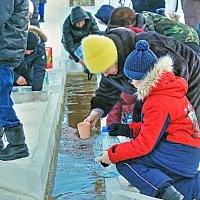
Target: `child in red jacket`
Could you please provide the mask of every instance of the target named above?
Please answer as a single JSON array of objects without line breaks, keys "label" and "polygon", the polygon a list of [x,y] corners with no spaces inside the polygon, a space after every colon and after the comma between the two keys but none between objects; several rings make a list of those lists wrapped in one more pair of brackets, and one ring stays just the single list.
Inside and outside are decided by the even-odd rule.
[{"label": "child in red jacket", "polygon": [[196,199],[200,200],[200,173],[198,170],[200,159],[200,133],[195,112],[193,107],[185,96],[187,92],[188,88],[187,82],[183,78],[175,76],[173,72],[173,62],[171,57],[167,55],[158,59],[150,49],[148,43],[144,40],[139,40],[136,45],[136,49],[131,52],[125,61],[124,74],[130,79],[130,83],[137,88],[137,97],[143,104],[141,118],[141,123],[133,122],[128,125],[116,123],[110,125],[110,135],[121,135],[128,136],[133,139],[129,142],[114,145],[99,158],[99,161],[108,164],[115,163],[119,173],[129,181],[133,185],[139,189],[142,194],[167,200],[189,200]]}]

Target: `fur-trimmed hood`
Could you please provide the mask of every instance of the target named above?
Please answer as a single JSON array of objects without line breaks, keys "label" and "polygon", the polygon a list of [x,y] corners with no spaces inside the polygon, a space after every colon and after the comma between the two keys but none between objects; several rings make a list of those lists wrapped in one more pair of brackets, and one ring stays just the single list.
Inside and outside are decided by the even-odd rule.
[{"label": "fur-trimmed hood", "polygon": [[[187,85],[186,81],[183,81],[183,78],[178,78],[178,82],[177,82],[174,74],[173,73],[173,62],[172,58],[168,55],[165,56],[160,58],[156,64],[155,64],[153,69],[146,75],[144,79],[142,79],[138,86],[137,93],[136,93],[138,100],[143,100],[150,95],[151,92],[159,94],[162,89],[162,94],[165,94],[173,96],[184,96],[186,93],[188,88]],[[170,72],[171,75],[170,75],[165,73]],[[177,91],[174,95],[173,91]],[[166,76],[163,75],[166,74]],[[178,92],[181,91],[180,93]]]},{"label": "fur-trimmed hood", "polygon": [[35,26],[31,25],[29,25],[28,30],[32,32],[35,32],[40,38],[43,42],[47,42],[47,37],[41,29]]}]

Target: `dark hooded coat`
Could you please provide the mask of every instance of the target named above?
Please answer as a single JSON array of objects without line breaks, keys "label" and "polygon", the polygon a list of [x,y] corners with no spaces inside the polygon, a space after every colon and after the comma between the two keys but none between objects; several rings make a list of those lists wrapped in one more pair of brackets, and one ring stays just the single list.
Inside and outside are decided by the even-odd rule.
[{"label": "dark hooded coat", "polygon": [[2,0],[0,2],[0,14],[1,12],[0,22],[0,65],[10,66],[17,67],[23,58],[26,46],[28,30],[28,1],[20,0],[15,0],[11,2],[12,1]]},{"label": "dark hooded coat", "polygon": [[[76,62],[80,61],[79,60],[78,57],[74,55],[75,50],[81,45],[81,41],[82,39],[90,34],[98,34],[101,32],[100,31],[94,18],[91,13],[84,11],[81,7],[77,6],[78,7],[73,8],[71,13],[66,19],[63,25],[62,32],[63,33],[62,38],[62,42],[65,49]],[[77,28],[75,24],[82,20],[86,20],[86,22],[82,29]]]},{"label": "dark hooded coat", "polygon": [[[40,42],[38,43],[34,52],[30,54],[26,55],[22,61],[19,66],[14,69],[14,86],[18,86],[18,84],[16,82],[19,77],[19,76],[23,76],[26,80],[28,85],[32,86],[32,91],[41,91],[43,87],[43,83],[45,75],[46,70],[45,70],[47,63],[45,47],[45,43],[47,39],[46,35],[40,30],[42,29],[33,29],[33,27],[32,26],[31,30],[36,33],[37,33],[40,38]],[[37,32],[40,31],[39,33]]]}]

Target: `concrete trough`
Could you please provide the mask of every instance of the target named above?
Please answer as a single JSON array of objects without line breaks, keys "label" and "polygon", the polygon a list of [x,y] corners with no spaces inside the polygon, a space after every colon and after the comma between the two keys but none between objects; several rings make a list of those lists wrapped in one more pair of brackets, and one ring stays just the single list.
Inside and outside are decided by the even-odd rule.
[{"label": "concrete trough", "polygon": [[40,101],[45,102],[43,101],[48,101],[48,92],[46,91],[30,91],[18,90],[20,91],[12,92],[11,95],[12,99],[15,105],[16,104],[21,104],[27,102],[35,102]]}]

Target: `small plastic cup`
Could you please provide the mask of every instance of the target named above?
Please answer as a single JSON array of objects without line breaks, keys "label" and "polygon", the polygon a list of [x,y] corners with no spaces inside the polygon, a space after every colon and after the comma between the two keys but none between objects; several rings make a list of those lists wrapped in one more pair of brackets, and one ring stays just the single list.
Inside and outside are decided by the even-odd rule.
[{"label": "small plastic cup", "polygon": [[77,124],[78,131],[81,139],[86,139],[90,137],[90,128],[91,126],[89,122],[81,122]]}]

